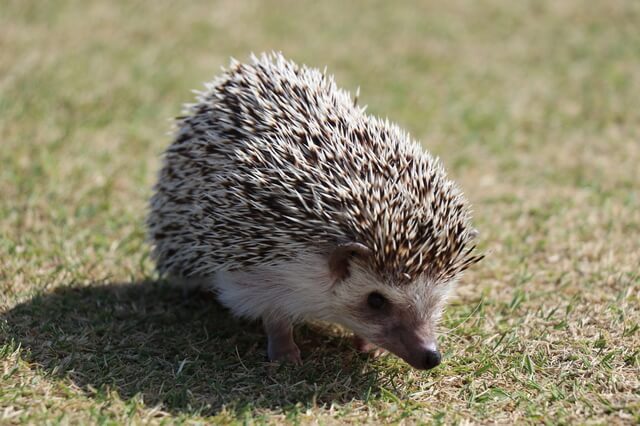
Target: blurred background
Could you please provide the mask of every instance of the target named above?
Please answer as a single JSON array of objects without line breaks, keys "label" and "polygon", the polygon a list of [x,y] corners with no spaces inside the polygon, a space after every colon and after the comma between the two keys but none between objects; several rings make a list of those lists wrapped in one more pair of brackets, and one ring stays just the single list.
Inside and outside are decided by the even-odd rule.
[{"label": "blurred background", "polygon": [[[194,97],[189,91],[201,88],[234,58],[243,61],[253,52],[278,50],[297,62],[328,70],[342,87],[359,94],[368,111],[399,123],[443,162],[471,200],[486,260],[467,274],[445,319],[447,364],[427,380],[392,365],[410,378],[392,389],[401,399],[413,401],[421,419],[433,419],[434,407],[448,407],[443,419],[500,420],[507,422],[548,418],[583,421],[590,416],[625,422],[640,419],[638,374],[640,227],[640,3],[635,1],[487,1],[437,0],[404,2],[282,1],[50,1],[0,0],[0,307],[5,313],[36,296],[59,289],[155,280],[142,225],[161,153],[170,142],[171,119]],[[8,351],[10,338],[37,354],[38,349],[25,343],[28,326],[5,333],[5,365],[17,365],[24,379],[43,375],[17,361],[34,358]],[[399,402],[379,395],[374,408],[357,391],[346,407],[365,407],[370,422],[381,420]],[[211,408],[181,415],[218,414],[221,396],[198,392],[185,396],[187,403]],[[151,393],[167,408],[167,389],[141,385],[119,389],[124,401],[137,389]],[[5,377],[5,388],[47,396],[39,386]],[[12,394],[12,408],[36,419],[45,414]],[[52,405],[60,413],[83,392],[73,390]],[[323,408],[314,407],[308,419],[336,418]],[[266,404],[266,415],[288,416],[287,409]],[[54,364],[64,358],[61,351],[43,357]],[[150,408],[140,405],[132,411],[143,418]]]}]

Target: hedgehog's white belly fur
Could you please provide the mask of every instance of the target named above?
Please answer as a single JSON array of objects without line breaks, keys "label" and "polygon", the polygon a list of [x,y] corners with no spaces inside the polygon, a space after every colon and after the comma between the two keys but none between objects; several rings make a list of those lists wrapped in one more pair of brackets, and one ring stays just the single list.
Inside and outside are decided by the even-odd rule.
[{"label": "hedgehog's white belly fur", "polygon": [[305,253],[293,259],[268,266],[253,267],[242,270],[220,271],[213,276],[184,279],[180,280],[183,285],[208,289],[215,292],[220,302],[238,316],[254,319],[286,318],[294,322],[312,319],[330,321],[334,320],[327,292],[331,289],[331,279],[326,259],[322,255]]}]

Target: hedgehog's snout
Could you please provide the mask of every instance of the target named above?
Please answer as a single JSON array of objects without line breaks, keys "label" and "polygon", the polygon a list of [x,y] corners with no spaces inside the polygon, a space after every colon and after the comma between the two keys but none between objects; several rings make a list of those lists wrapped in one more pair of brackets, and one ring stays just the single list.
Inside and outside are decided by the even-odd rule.
[{"label": "hedgehog's snout", "polygon": [[442,359],[440,352],[435,345],[430,344],[425,346],[420,345],[412,350],[409,350],[407,356],[401,356],[404,360],[416,369],[427,370],[434,368],[440,364]]},{"label": "hedgehog's snout", "polygon": [[402,359],[416,369],[425,370],[429,370],[438,366],[442,362],[442,357],[437,345],[436,340],[430,326],[426,325],[418,325],[412,324],[409,326],[397,325],[386,332],[384,338],[376,343],[380,346],[386,349]]},{"label": "hedgehog's snout", "polygon": [[422,358],[422,369],[428,370],[433,368],[437,366],[441,363],[441,354],[437,349],[433,348],[429,348],[424,351]]}]

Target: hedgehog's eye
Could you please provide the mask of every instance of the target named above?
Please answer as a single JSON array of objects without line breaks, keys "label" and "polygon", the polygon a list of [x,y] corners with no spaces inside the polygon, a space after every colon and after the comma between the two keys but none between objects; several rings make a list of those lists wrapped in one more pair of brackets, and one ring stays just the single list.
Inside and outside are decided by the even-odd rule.
[{"label": "hedgehog's eye", "polygon": [[377,292],[373,292],[368,295],[367,302],[370,308],[374,309],[375,310],[379,310],[383,308],[388,302],[386,298],[381,294]]}]

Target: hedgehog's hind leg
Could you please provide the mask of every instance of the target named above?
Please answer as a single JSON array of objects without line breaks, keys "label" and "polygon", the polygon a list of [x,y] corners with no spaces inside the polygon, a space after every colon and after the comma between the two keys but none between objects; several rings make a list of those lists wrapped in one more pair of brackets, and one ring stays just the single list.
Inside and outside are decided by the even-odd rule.
[{"label": "hedgehog's hind leg", "polygon": [[268,346],[267,351],[270,362],[289,362],[298,365],[302,365],[300,351],[293,338],[293,327],[290,321],[283,319],[276,319],[268,317],[263,318],[264,327],[268,338]]}]

